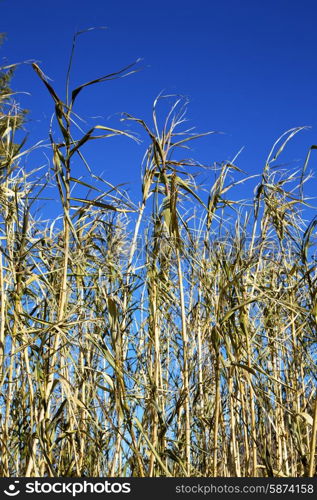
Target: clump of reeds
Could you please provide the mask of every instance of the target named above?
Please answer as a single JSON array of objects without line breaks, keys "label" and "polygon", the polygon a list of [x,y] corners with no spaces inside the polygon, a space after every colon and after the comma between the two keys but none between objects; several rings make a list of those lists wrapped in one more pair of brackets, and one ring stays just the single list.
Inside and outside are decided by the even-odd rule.
[{"label": "clump of reeds", "polygon": [[[300,129],[289,130],[273,147],[251,200],[238,202],[229,195],[246,178],[236,165],[227,162],[207,168],[190,159],[190,141],[200,138],[185,127],[185,101],[176,98],[160,126],[158,109],[163,96],[155,101],[152,125],[126,114],[122,118],[132,126],[140,126],[149,137],[144,159],[139,201],[131,200],[107,179],[103,192],[97,185],[98,180],[83,156],[82,147],[93,138],[105,139],[118,134],[133,138],[130,132],[98,125],[78,136],[73,109],[79,93],[89,85],[128,74],[130,67],[90,82],[69,92],[69,79],[65,101],[60,98],[37,65],[33,66],[53,100],[59,136],[49,132],[53,164],[53,177],[60,196],[61,216],[42,223],[33,212],[34,203],[47,190],[47,177],[39,178],[20,163],[27,150],[15,143],[14,106],[1,114],[0,259],[0,414],[0,476],[313,476],[316,472],[316,323],[317,319],[315,245],[316,219],[307,224],[301,216],[307,204],[302,191],[307,171],[292,173],[272,166],[290,140]],[[90,183],[74,177],[73,167],[74,158],[82,160],[92,174]],[[210,186],[199,187],[196,174],[199,170],[215,178]],[[76,187],[89,190],[90,196],[76,196]]]}]

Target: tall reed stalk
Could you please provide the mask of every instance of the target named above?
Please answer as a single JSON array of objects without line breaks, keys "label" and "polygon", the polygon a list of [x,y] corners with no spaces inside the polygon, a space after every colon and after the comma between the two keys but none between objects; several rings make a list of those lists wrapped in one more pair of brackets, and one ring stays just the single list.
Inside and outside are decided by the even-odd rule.
[{"label": "tall reed stalk", "polygon": [[[18,143],[15,133],[21,123],[12,119],[16,107],[6,94],[7,113],[2,112],[0,155],[1,165],[0,206],[0,439],[1,443],[0,476],[228,476],[291,477],[316,475],[317,406],[316,401],[316,217],[309,224],[304,219],[313,212],[303,194],[304,183],[310,178],[306,163],[300,172],[276,167],[276,161],[302,128],[289,130],[273,145],[250,199],[239,201],[235,194],[242,182],[252,192],[255,176],[247,177],[236,164],[237,160],[205,166],[191,158],[190,144],[203,136],[186,127],[186,101],[172,96],[160,96],[154,103],[151,124],[125,113],[121,119],[137,132],[97,125],[84,132],[77,127],[76,107],[78,95],[88,86],[124,76],[136,70],[133,65],[86,83],[70,91],[70,67],[67,75],[66,96],[61,99],[37,64],[32,65],[54,104],[54,115],[49,133],[53,172],[29,171],[27,146]],[[146,143],[139,200],[130,200],[126,192],[95,174],[96,167],[87,163],[83,148],[93,140],[121,136],[133,140],[140,131]],[[44,222],[39,218],[35,203],[50,196],[52,188],[59,196],[60,216],[52,218],[48,204],[43,210]],[[77,175],[77,161],[83,165],[87,173],[84,178]],[[165,102],[171,105],[164,115]]]}]

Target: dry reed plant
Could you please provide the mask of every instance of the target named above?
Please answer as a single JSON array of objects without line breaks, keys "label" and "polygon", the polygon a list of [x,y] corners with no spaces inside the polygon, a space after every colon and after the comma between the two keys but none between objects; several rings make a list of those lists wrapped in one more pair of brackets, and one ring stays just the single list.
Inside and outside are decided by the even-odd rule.
[{"label": "dry reed plant", "polygon": [[[69,91],[69,78],[64,102],[57,94],[37,64],[32,66],[48,90],[55,107],[55,126],[59,133],[49,132],[53,164],[53,181],[59,192],[62,215],[45,223],[36,218],[34,204],[48,188],[46,179],[20,165],[28,150],[14,138],[20,124],[19,112],[8,94],[1,94],[0,277],[0,413],[0,476],[177,476],[290,477],[316,475],[317,406],[316,401],[316,324],[317,320],[315,232],[317,218],[308,223],[302,219],[307,202],[303,195],[307,164],[297,173],[274,167],[287,144],[301,129],[290,130],[275,143],[251,200],[239,201],[229,196],[246,177],[235,164],[227,163],[206,168],[191,159],[189,145],[201,136],[185,128],[186,103],[176,97],[161,126],[159,109],[166,95],[154,101],[152,124],[126,114],[123,121],[147,134],[148,144],[143,163],[140,201],[131,201],[125,192],[104,180],[104,192],[96,187],[99,181],[83,156],[82,147],[93,139],[104,140],[116,135],[136,138],[125,130],[96,126],[79,136],[73,105],[83,88],[136,71],[133,65]],[[74,177],[73,159],[80,160],[92,171],[90,184]],[[207,189],[197,186],[197,171],[215,180]],[[76,188],[89,190],[90,196],[75,196]]]}]

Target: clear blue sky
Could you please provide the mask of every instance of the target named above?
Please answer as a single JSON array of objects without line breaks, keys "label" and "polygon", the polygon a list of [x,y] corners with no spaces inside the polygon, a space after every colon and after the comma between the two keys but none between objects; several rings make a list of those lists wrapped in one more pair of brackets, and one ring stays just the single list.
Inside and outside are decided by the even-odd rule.
[{"label": "clear blue sky", "polygon": [[[193,156],[206,163],[231,159],[241,147],[245,148],[238,161],[238,166],[251,173],[260,172],[271,145],[278,136],[289,128],[302,125],[311,125],[312,129],[297,136],[283,159],[290,162],[292,166],[301,165],[310,146],[317,143],[317,32],[316,28],[317,4],[312,0],[268,0],[264,2],[256,0],[195,0],[128,1],[98,0],[56,0],[52,2],[16,0],[0,0],[1,17],[0,30],[7,33],[7,41],[0,51],[1,62],[15,62],[30,59],[36,59],[46,74],[51,77],[58,92],[62,93],[72,38],[75,31],[94,26],[106,25],[109,30],[92,32],[79,39],[73,68],[73,84],[78,84],[117,69],[139,57],[143,58],[144,70],[121,81],[106,83],[83,91],[77,110],[85,119],[99,114],[101,122],[118,112],[126,111],[143,118],[149,119],[153,99],[163,90],[188,96],[191,101],[189,108],[190,125],[196,125],[198,131],[217,130],[226,134],[213,136],[196,144]],[[127,181],[133,183],[139,179],[139,162],[143,154],[143,148],[132,143],[116,142],[95,146],[94,167],[98,172],[103,171],[113,183]],[[19,67],[14,82],[14,89],[30,92],[30,96],[20,96],[24,106],[32,110],[28,127],[31,141],[47,137],[47,124],[53,107],[46,90],[30,66]],[[312,155],[311,168],[316,170],[317,156]],[[116,124],[116,119],[111,119],[109,123]]]}]

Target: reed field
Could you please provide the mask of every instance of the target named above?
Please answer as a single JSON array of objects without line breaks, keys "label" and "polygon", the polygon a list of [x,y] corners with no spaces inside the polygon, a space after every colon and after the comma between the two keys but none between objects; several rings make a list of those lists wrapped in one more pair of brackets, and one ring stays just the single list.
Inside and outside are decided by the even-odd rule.
[{"label": "reed field", "polygon": [[[139,116],[123,115],[117,129],[101,124],[88,129],[76,114],[77,100],[95,84],[106,86],[107,80],[124,77],[137,70],[137,63],[71,90],[68,82],[65,98],[58,95],[40,67],[33,63],[34,76],[47,88],[47,113],[54,113],[49,131],[43,131],[43,140],[49,139],[48,166],[38,170],[27,166],[33,150],[42,147],[22,138],[23,115],[10,88],[11,67],[2,68],[0,100],[0,322],[0,476],[139,477],[295,477],[316,475],[317,400],[316,393],[317,324],[316,237],[317,222],[313,200],[306,199],[305,184],[310,177],[311,150],[302,152],[303,164],[297,171],[279,165],[289,141],[295,141],[302,128],[290,129],[275,142],[259,175],[248,178],[238,161],[203,165],[192,157],[192,140],[197,151],[201,134],[187,128],[185,99],[160,95],[153,104],[153,118],[148,124]],[[139,142],[139,133],[147,138],[138,148],[145,148],[140,178],[139,199],[131,199],[125,187],[115,186],[111,178],[98,177],[94,163],[85,159],[85,147],[99,141],[127,140]],[[50,217],[51,192],[58,193],[59,215]],[[248,196],[239,200],[241,185]],[[84,176],[77,175],[79,162]]]}]

